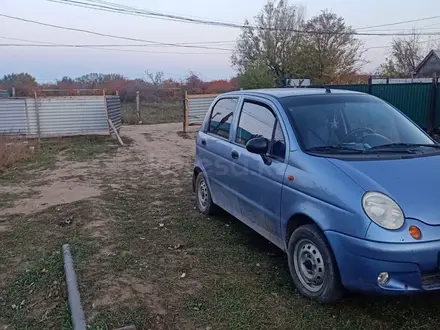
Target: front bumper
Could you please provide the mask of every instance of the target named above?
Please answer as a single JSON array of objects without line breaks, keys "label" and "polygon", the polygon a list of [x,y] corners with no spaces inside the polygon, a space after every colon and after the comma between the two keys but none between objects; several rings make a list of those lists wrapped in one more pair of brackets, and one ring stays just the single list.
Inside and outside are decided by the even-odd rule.
[{"label": "front bumper", "polygon": [[[344,287],[351,290],[393,294],[398,293],[440,290],[440,270],[439,266],[440,240],[427,242],[407,243],[382,243],[356,238],[327,230],[326,235],[334,253]],[[390,276],[389,282],[383,286],[378,285],[377,279],[379,272],[388,272]]]}]

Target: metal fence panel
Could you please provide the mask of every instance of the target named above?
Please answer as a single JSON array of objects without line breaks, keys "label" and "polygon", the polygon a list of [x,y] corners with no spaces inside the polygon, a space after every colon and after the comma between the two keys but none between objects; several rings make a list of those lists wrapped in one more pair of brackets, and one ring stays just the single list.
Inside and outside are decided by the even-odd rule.
[{"label": "metal fence panel", "polygon": [[14,135],[21,134],[27,134],[26,116],[25,101],[24,99],[0,98],[0,134],[10,134]]},{"label": "metal fence panel", "polygon": [[432,84],[398,84],[376,85],[372,85],[371,88],[372,94],[390,103],[403,112],[421,127],[425,129],[427,128],[427,124],[430,101],[430,96]]},{"label": "metal fence panel", "polygon": [[103,96],[76,97],[55,97],[39,98],[35,104],[39,113],[40,133],[42,136],[65,135],[100,134],[109,134],[104,98]]},{"label": "metal fence panel", "polygon": [[188,109],[189,125],[194,124],[198,124],[202,123],[209,108],[212,103],[217,96],[210,95],[205,97],[201,96],[194,97],[188,96]]},{"label": "metal fence panel", "polygon": [[[106,96],[107,113],[109,118],[113,123],[117,131],[118,130],[119,130],[121,126],[122,121],[121,120],[121,106],[120,97],[118,96]],[[110,128],[110,132],[113,133],[113,131],[111,127]]]}]

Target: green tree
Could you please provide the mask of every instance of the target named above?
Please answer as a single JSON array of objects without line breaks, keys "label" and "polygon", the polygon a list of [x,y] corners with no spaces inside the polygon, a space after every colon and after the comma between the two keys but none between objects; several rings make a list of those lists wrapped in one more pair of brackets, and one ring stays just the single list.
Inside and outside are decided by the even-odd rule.
[{"label": "green tree", "polygon": [[239,74],[237,78],[238,80],[238,87],[245,89],[270,88],[277,87],[277,77],[270,71],[265,63],[261,61],[256,61],[256,62],[248,64],[245,67]]}]

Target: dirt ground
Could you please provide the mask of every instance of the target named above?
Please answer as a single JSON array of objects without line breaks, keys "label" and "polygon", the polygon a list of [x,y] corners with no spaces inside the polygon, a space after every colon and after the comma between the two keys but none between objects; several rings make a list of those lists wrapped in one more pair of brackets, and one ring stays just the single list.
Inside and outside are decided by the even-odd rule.
[{"label": "dirt ground", "polygon": [[439,295],[408,298],[385,298],[350,295],[339,304],[320,306],[298,296],[291,282],[284,254],[257,234],[226,214],[208,218],[196,211],[191,186],[192,166],[195,150],[195,132],[181,133],[182,124],[162,124],[156,125],[123,127],[121,132],[128,145],[107,153],[91,154],[78,160],[57,151],[55,165],[42,169],[17,169],[0,177],[0,329],[71,329],[65,289],[61,251],[61,244],[71,243],[82,299],[89,329],[112,329],[133,324],[139,329],[351,329],[437,328],[440,320],[436,306]]}]

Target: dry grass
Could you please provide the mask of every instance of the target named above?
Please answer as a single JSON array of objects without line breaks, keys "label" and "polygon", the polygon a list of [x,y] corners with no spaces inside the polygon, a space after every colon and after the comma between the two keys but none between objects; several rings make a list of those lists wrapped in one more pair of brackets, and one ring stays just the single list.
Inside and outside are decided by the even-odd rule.
[{"label": "dry grass", "polygon": [[0,172],[12,167],[16,165],[32,158],[34,154],[36,144],[33,142],[19,138],[3,137],[0,136]]},{"label": "dry grass", "polygon": [[[165,103],[146,103],[142,102],[140,105],[141,118],[142,124],[153,124],[166,123],[183,122],[183,106],[181,102]],[[138,116],[135,103],[122,103],[121,108],[122,122],[125,124],[138,124]]]}]

